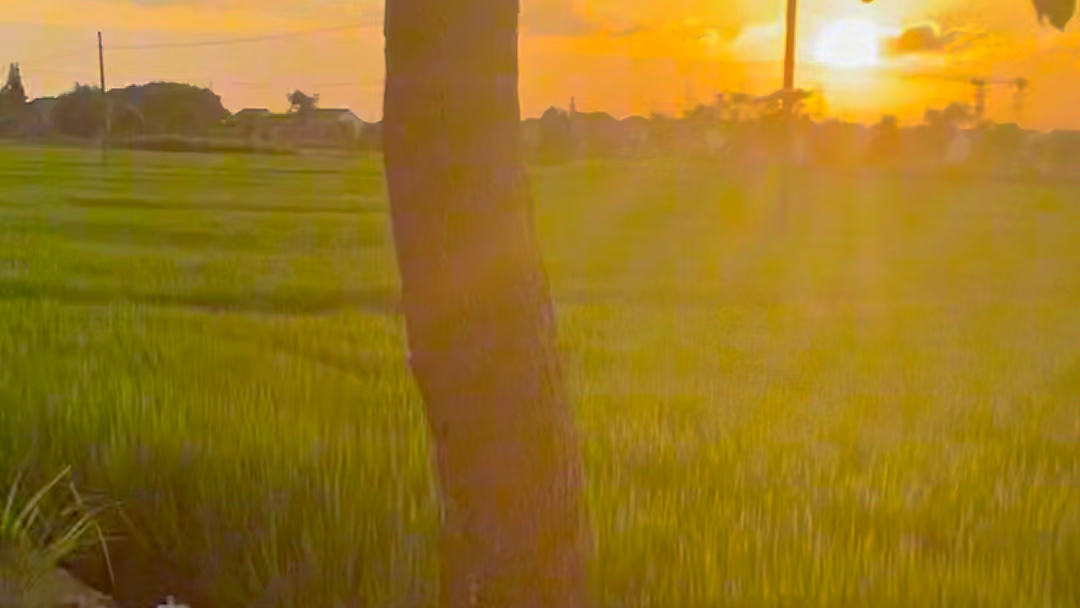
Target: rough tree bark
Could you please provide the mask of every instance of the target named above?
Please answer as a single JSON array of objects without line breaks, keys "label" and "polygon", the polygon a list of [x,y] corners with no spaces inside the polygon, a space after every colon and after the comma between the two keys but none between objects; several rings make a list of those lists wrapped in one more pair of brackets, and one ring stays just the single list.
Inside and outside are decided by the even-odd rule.
[{"label": "rough tree bark", "polygon": [[553,308],[534,230],[530,194],[520,159],[517,46],[518,0],[386,0],[386,57],[383,138],[385,164],[412,370],[426,407],[444,512],[440,551],[440,598],[442,607],[577,608],[586,604],[585,570],[590,536],[586,533],[581,456],[557,350]]}]

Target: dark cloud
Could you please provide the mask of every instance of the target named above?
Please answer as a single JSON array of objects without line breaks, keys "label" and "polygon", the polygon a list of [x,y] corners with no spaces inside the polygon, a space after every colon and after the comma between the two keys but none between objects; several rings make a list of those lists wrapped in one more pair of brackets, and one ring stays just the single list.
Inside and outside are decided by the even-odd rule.
[{"label": "dark cloud", "polygon": [[961,55],[969,56],[997,52],[1009,47],[1007,40],[1000,35],[979,28],[968,26],[956,26],[943,30],[934,24],[922,24],[908,27],[898,35],[886,39],[884,43],[885,52],[893,56],[904,56],[938,54]]},{"label": "dark cloud", "polygon": [[909,27],[896,36],[889,38],[886,42],[886,48],[890,54],[897,55],[943,52],[958,39],[959,33],[954,31],[943,32],[933,25],[925,24]]}]

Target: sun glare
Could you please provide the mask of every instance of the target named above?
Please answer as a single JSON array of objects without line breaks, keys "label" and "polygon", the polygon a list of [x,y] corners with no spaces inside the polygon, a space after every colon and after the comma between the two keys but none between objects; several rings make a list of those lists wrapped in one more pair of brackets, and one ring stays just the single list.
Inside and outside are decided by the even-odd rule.
[{"label": "sun glare", "polygon": [[880,57],[881,36],[878,27],[872,21],[862,18],[846,18],[830,22],[819,33],[813,46],[813,56],[816,61],[830,67],[839,68],[856,68],[876,65]]}]

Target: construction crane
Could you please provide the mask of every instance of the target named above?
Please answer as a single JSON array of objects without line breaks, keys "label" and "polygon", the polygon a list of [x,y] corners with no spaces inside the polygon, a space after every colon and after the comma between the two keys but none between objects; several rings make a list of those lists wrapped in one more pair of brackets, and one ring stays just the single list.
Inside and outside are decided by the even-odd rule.
[{"label": "construction crane", "polygon": [[1022,120],[1026,94],[1030,86],[1030,81],[1022,76],[1010,79],[994,78],[970,78],[970,84],[975,88],[974,103],[976,120],[981,121],[985,113],[986,93],[987,86],[1005,86],[1011,88],[1013,93],[1013,106],[1012,106],[1014,121],[1018,123]]},{"label": "construction crane", "polygon": [[973,113],[976,122],[982,122],[985,116],[988,87],[996,86],[1010,88],[1013,96],[1012,103],[1012,112],[1014,121],[1018,123],[1022,120],[1027,94],[1032,83],[1025,77],[1006,78],[943,74],[909,74],[905,77],[911,79],[941,81],[967,84],[973,88],[973,101],[972,105]]}]

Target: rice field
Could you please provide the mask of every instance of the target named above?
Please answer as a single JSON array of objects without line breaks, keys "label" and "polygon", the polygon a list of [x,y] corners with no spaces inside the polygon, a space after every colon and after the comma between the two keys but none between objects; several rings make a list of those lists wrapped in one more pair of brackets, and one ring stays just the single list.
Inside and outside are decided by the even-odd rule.
[{"label": "rice field", "polygon": [[[583,438],[597,551],[590,575],[598,608],[752,606],[1077,606],[1080,596],[1080,187],[799,173],[784,222],[778,219],[776,175],[726,175],[716,168],[655,161],[582,164],[532,169],[539,226],[560,315],[560,337]],[[0,480],[26,468],[44,480],[69,464],[80,491],[119,502],[124,516],[109,522],[124,537],[109,544],[117,582],[111,586],[98,555],[73,564],[76,571],[132,608],[149,607],[171,593],[196,608],[321,606],[434,607],[436,514],[421,405],[405,366],[403,329],[395,310],[397,284],[380,160],[372,157],[211,155],[115,151],[104,168],[93,151],[7,146],[0,155]]]}]

